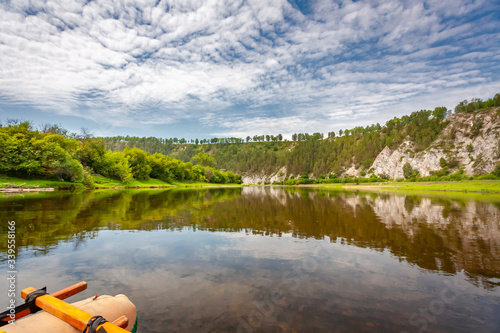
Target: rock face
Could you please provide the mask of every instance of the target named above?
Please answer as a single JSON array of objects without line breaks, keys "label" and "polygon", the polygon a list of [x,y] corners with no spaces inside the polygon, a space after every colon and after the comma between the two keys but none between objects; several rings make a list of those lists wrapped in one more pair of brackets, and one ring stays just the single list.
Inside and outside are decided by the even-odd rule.
[{"label": "rock face", "polygon": [[[401,145],[394,150],[386,147],[380,152],[366,174],[367,178],[373,173],[378,176],[385,175],[392,179],[403,178],[403,167],[407,162],[424,177],[430,175],[431,171],[437,171],[443,169],[440,162],[442,158],[447,162],[455,162],[455,166],[449,169],[453,171],[461,167],[468,176],[493,172],[496,166],[496,162],[500,160],[500,107],[471,113],[463,113],[453,114],[446,118],[448,124],[441,132],[437,138],[427,149],[417,152],[412,138],[408,137]],[[262,184],[266,182],[283,181],[287,174],[285,165],[273,174],[263,174],[243,175],[243,184]],[[362,169],[353,165],[340,176],[360,177]],[[301,175],[295,175],[296,179]]]},{"label": "rock face", "polygon": [[267,182],[272,183],[275,181],[280,182],[284,180],[287,174],[287,170],[285,165],[284,167],[280,168],[278,171],[273,174],[269,175],[263,174],[243,175],[242,178],[242,182],[244,185],[255,184],[263,184]]},{"label": "rock face", "polygon": [[500,158],[500,117],[498,109],[474,113],[467,113],[453,114],[447,118],[449,123],[434,142],[425,151],[415,152],[413,143],[410,138],[393,151],[386,146],[375,160],[369,171],[379,175],[386,174],[392,179],[403,178],[403,166],[408,162],[415,169],[419,171],[421,176],[429,176],[431,171],[442,169],[440,162],[442,157],[447,161],[457,161],[459,167],[463,168],[467,175],[490,173],[495,169],[496,163]]}]

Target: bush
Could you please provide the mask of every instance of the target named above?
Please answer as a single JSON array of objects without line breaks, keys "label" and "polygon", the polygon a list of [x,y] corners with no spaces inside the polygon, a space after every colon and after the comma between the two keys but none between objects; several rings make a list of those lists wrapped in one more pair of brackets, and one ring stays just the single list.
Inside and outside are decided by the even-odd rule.
[{"label": "bush", "polygon": [[413,170],[410,163],[408,162],[406,162],[403,167],[403,174],[405,179],[409,179],[413,174]]},{"label": "bush", "polygon": [[150,177],[152,177],[167,182],[172,180],[174,176],[171,170],[174,166],[172,162],[170,157],[157,153],[149,156],[148,159],[148,163],[151,168]]},{"label": "bush", "polygon": [[473,124],[471,128],[471,130],[470,137],[473,138],[479,135],[480,133],[480,131],[483,125],[483,123],[480,119],[476,119]]},{"label": "bush", "polygon": [[499,177],[500,179],[500,161],[497,161],[496,163],[496,167],[494,171],[492,173],[495,177]]},{"label": "bush", "polygon": [[107,177],[121,180],[123,182],[127,182],[133,179],[133,175],[128,160],[122,153],[116,152],[107,151],[104,156],[103,165],[102,169],[100,170],[100,174]]},{"label": "bush", "polygon": [[84,177],[83,184],[86,188],[90,189],[94,188],[94,179],[90,172],[88,170],[84,169],[83,173]]},{"label": "bush", "polygon": [[140,180],[149,180],[152,169],[148,162],[149,160],[149,154],[141,150],[142,149],[126,147],[123,151],[124,156],[128,159],[131,170],[134,178]]},{"label": "bush", "polygon": [[481,180],[495,180],[497,179],[497,175],[496,177],[493,173],[489,173],[491,174],[487,174],[479,176],[476,178],[474,179]]}]

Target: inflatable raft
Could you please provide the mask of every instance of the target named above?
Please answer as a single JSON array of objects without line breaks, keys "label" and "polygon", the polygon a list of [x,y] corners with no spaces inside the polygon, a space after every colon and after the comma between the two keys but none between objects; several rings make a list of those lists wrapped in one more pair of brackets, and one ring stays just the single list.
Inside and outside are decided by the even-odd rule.
[{"label": "inflatable raft", "polygon": [[[87,288],[85,281],[78,284],[49,295],[44,289],[27,288],[22,291],[21,295],[27,302],[17,307],[15,311],[7,311],[2,314],[0,332],[13,333],[27,333],[31,332],[42,333],[124,333],[137,331],[136,306],[124,295],[109,296],[105,295],[92,297],[81,301],[69,304],[62,300]],[[42,309],[46,311],[21,318]]]}]

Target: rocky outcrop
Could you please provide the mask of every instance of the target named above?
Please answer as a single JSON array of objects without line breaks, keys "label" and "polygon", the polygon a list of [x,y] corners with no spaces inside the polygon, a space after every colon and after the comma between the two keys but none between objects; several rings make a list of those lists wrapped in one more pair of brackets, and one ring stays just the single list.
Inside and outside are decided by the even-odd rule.
[{"label": "rocky outcrop", "polygon": [[[377,157],[369,170],[369,174],[386,175],[392,179],[403,178],[403,166],[409,162],[413,169],[418,170],[421,176],[429,176],[431,171],[443,169],[440,163],[441,158],[448,162],[453,161],[457,162],[456,168],[461,167],[467,175],[490,173],[495,169],[496,163],[500,158],[500,119],[499,108],[482,112],[453,114],[447,118],[448,124],[438,137],[425,151],[415,152],[413,141],[409,138],[393,151],[386,146]],[[355,176],[355,172],[349,175]]]},{"label": "rocky outcrop", "polygon": [[[469,113],[458,113],[450,115],[446,120],[447,124],[435,140],[424,151],[416,151],[413,139],[409,137],[393,151],[387,146],[380,152],[369,169],[363,171],[361,166],[357,167],[353,164],[339,176],[359,177],[364,174],[367,178],[373,174],[380,176],[386,176],[391,179],[404,178],[403,171],[403,166],[407,163],[423,177],[430,175],[432,171],[442,170],[441,159],[443,159],[451,165],[450,172],[462,168],[467,175],[490,173],[495,169],[497,163],[500,159],[500,107],[486,110]],[[263,184],[283,181],[287,175],[287,170],[285,165],[273,174],[260,174],[242,175],[243,184]],[[297,178],[301,175],[293,175]],[[311,174],[309,178],[315,178]]]},{"label": "rocky outcrop", "polygon": [[285,166],[281,168],[276,172],[270,175],[267,175],[263,173],[262,174],[244,175],[242,177],[242,182],[244,185],[255,184],[263,184],[267,183],[280,182],[284,180],[287,174],[287,170]]}]

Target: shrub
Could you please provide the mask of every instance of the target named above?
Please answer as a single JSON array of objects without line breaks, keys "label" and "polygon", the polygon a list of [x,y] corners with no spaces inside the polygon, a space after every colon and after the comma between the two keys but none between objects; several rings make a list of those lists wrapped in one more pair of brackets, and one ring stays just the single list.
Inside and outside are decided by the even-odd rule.
[{"label": "shrub", "polygon": [[131,170],[134,178],[140,180],[149,180],[152,169],[148,162],[149,158],[148,157],[149,154],[138,148],[134,148],[126,147],[123,151],[124,156],[128,159]]},{"label": "shrub", "polygon": [[121,180],[122,182],[126,182],[130,181],[133,177],[132,172],[127,159],[122,153],[116,152],[107,151],[104,156],[103,168],[100,172],[101,175],[112,178]]},{"label": "shrub", "polygon": [[496,163],[496,167],[494,171],[491,173],[496,177],[500,177],[500,161],[497,161]]},{"label": "shrub", "polygon": [[408,162],[406,162],[403,167],[403,174],[405,179],[409,179],[413,174],[413,170],[410,163]]}]

